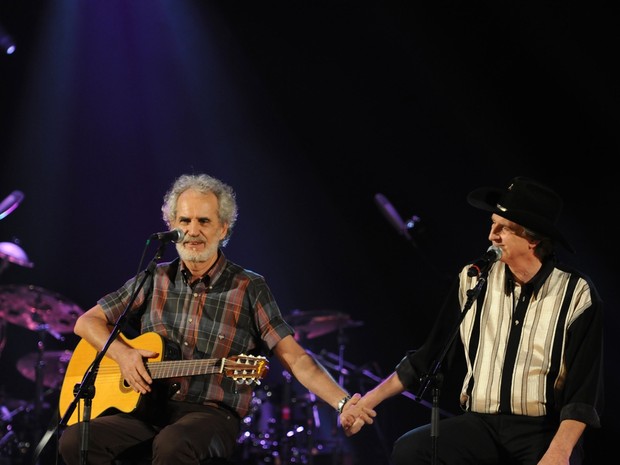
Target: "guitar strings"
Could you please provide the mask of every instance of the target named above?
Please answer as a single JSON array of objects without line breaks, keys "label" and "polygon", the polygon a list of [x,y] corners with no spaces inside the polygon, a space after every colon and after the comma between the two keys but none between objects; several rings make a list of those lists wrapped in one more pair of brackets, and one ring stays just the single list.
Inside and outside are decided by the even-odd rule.
[{"label": "guitar strings", "polygon": [[[156,375],[176,370],[191,372],[197,368],[213,368],[219,371],[222,366],[222,359],[202,359],[198,360],[188,360],[170,361],[146,362],[147,367],[151,373]],[[253,372],[261,369],[266,365],[266,361],[261,359],[246,363],[224,359],[223,369],[228,370]],[[108,364],[99,366],[98,375],[108,376],[109,375],[116,375],[120,374],[120,369],[118,365]]]}]

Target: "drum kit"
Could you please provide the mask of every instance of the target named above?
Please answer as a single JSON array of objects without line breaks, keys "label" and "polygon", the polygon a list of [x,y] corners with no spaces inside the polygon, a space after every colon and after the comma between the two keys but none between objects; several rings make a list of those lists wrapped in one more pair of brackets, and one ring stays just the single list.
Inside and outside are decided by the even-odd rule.
[{"label": "drum kit", "polygon": [[[50,336],[59,341],[64,341],[65,334],[72,333],[75,322],[83,312],[77,305],[58,293],[34,285],[0,284],[0,358],[6,348],[8,323],[36,333],[37,337],[36,350],[20,357],[16,364],[17,371],[26,379],[34,382],[35,394],[33,401],[10,398],[5,391],[8,379],[3,374],[0,389],[0,465],[28,463],[34,441],[38,440],[42,429],[41,424],[44,411],[51,409],[45,398],[59,391],[72,351],[66,350],[50,351],[46,350],[46,338]],[[35,266],[17,240],[13,242],[0,242],[0,276],[12,265],[31,269]],[[20,204],[24,197],[22,191],[14,191],[0,203],[0,219],[4,218]]]},{"label": "drum kit", "polygon": [[10,458],[10,463],[25,463],[33,443],[40,436],[43,411],[49,409],[50,405],[44,398],[59,391],[64,378],[64,374],[72,354],[71,350],[60,350],[54,351],[46,350],[46,337],[50,335],[59,340],[65,340],[63,335],[71,332],[75,321],[83,312],[78,306],[61,295],[33,285],[18,285],[10,284],[0,286],[0,320],[34,331],[38,334],[37,350],[28,353],[17,360],[16,369],[23,377],[33,382],[35,386],[35,396],[33,401],[28,403],[18,402],[18,407],[11,410],[10,399],[4,407],[10,410],[10,414],[5,418],[0,439],[0,458]]},{"label": "drum kit", "polygon": [[[249,465],[273,465],[296,464],[321,465],[335,464],[344,465],[354,462],[353,452],[339,425],[337,412],[330,406],[305,389],[284,369],[280,383],[264,384],[255,390],[248,415],[242,420],[242,431],[238,439],[238,453],[237,462]],[[312,356],[334,375],[340,385],[344,385],[350,375],[359,370],[344,359],[345,329],[363,326],[363,322],[354,320],[346,313],[328,310],[304,311],[294,310],[284,318],[293,326],[296,332],[295,336]],[[324,351],[313,353],[309,348],[315,339],[333,333],[338,335],[338,354]]]}]

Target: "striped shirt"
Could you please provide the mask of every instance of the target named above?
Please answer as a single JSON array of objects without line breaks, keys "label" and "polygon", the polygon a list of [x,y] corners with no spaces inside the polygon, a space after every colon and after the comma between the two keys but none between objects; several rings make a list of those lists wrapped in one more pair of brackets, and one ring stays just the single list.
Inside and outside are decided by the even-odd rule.
[{"label": "striped shirt", "polygon": [[[597,409],[602,404],[602,302],[589,279],[578,272],[559,265],[551,259],[545,262],[533,280],[521,287],[516,284],[508,267],[498,261],[490,269],[486,282],[478,284],[478,277],[467,277],[467,266],[462,269],[451,297],[447,302],[428,340],[419,350],[409,352],[396,368],[399,377],[407,387],[415,385],[434,365],[450,335],[459,324],[459,337],[450,350],[463,350],[466,366],[466,372],[462,385],[460,401],[464,410],[490,414],[512,414],[536,417],[549,416],[559,419],[574,419],[596,427],[601,426]],[[448,366],[454,355],[452,351],[446,359]],[[477,297],[471,293],[480,286]]]},{"label": "striped shirt", "polygon": [[[132,310],[134,318],[141,313],[140,321],[141,333],[154,332],[180,347],[180,358],[184,360],[199,359],[218,359],[242,354],[249,355],[269,355],[274,346],[283,338],[293,334],[293,330],[283,319],[279,308],[264,278],[227,260],[224,254],[220,249],[218,260],[203,279],[191,285],[186,277],[187,272],[179,258],[171,262],[158,264],[152,278],[147,280],[134,302]],[[218,403],[244,417],[248,412],[252,394],[252,385],[240,384],[223,372],[182,378],[179,391],[173,396],[172,400],[202,403]],[[120,289],[103,297],[98,301],[110,322],[116,322],[129,303],[137,279],[139,284],[143,278],[142,274],[127,281]]]}]

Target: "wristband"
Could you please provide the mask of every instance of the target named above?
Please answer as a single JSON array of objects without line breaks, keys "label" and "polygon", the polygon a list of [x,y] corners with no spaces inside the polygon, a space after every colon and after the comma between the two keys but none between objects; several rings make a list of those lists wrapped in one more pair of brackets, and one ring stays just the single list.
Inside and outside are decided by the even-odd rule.
[{"label": "wristband", "polygon": [[347,395],[337,403],[337,410],[339,414],[341,414],[344,407],[349,400],[351,400],[351,396]]}]

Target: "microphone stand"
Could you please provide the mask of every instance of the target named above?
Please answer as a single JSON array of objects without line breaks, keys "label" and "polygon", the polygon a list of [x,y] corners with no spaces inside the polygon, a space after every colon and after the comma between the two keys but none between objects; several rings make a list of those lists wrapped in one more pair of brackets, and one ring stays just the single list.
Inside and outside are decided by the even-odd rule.
[{"label": "microphone stand", "polygon": [[[345,387],[345,363],[344,352],[348,339],[345,334],[343,327],[339,327],[338,332],[338,339],[337,337],[338,345],[337,367],[338,375],[338,383],[341,387]],[[344,451],[343,439],[339,434],[336,438],[336,443],[335,452],[332,456],[332,464],[337,465],[343,457]],[[340,419],[338,415],[336,415],[336,425],[339,425]]]},{"label": "microphone stand", "polygon": [[462,310],[458,321],[451,335],[439,356],[433,363],[430,371],[422,379],[422,385],[416,397],[421,399],[427,389],[432,385],[431,430],[432,452],[432,465],[437,464],[437,443],[439,435],[439,402],[441,387],[443,380],[443,375],[439,372],[441,365],[454,341],[458,335],[460,330],[460,326],[464,318],[486,283],[489,266],[487,266],[480,275],[474,288],[467,291],[467,300]]},{"label": "microphone stand", "polygon": [[142,288],[149,277],[153,274],[158,263],[161,259],[166,243],[162,240],[154,257],[145,270],[144,275],[134,290],[130,300],[123,312],[116,321],[108,339],[102,349],[97,354],[94,360],[87,370],[81,382],[75,385],[73,390],[74,398],[56,427],[48,430],[36,448],[34,459],[32,463],[36,465],[39,456],[49,439],[56,429],[67,424],[76,408],[80,400],[84,400],[84,411],[81,426],[82,435],[81,440],[81,455],[80,459],[82,465],[87,465],[88,449],[92,400],[96,394],[96,390],[94,384],[101,361],[106,354],[110,346],[118,336],[123,328],[128,313]]}]

